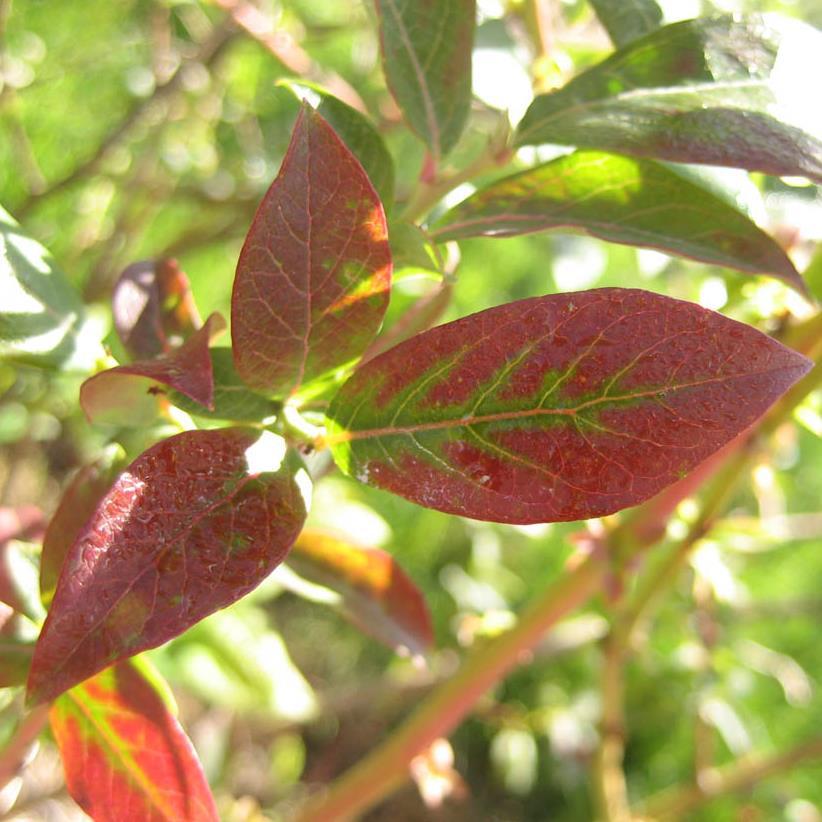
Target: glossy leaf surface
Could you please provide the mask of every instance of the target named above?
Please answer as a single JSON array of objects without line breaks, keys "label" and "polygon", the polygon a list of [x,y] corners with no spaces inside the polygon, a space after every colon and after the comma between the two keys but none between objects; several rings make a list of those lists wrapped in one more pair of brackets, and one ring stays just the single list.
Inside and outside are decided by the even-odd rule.
[{"label": "glossy leaf surface", "polygon": [[462,132],[468,117],[471,98],[471,56],[475,26],[476,0],[377,0],[384,72],[390,89],[402,110],[409,125],[426,143],[436,162],[453,148]]},{"label": "glossy leaf surface", "polygon": [[259,422],[276,414],[281,408],[282,404],[249,389],[236,372],[231,349],[227,347],[215,347],[209,349],[214,383],[213,398],[213,408],[209,409],[173,389],[168,392],[169,401],[188,413],[211,419],[220,419],[241,422]]},{"label": "glossy leaf surface", "polygon": [[309,107],[302,107],[280,173],[263,199],[241,251],[232,295],[232,341],[237,372],[250,387],[280,396],[297,393],[303,385],[343,366],[361,354],[376,333],[388,304],[391,264],[384,212],[373,187],[358,161],[322,117]]},{"label": "glossy leaf surface", "polygon": [[98,822],[216,822],[218,817],[213,798],[192,745],[155,686],[133,662],[122,662],[73,688],[58,698],[49,712],[50,723],[64,766],[68,791],[81,808]]},{"label": "glossy leaf surface", "polygon": [[65,557],[81,531],[95,511],[101,499],[110,488],[122,467],[119,460],[113,457],[105,456],[81,468],[70,481],[46,530],[43,540],[39,576],[41,601],[47,606],[51,602]]},{"label": "glossy leaf surface", "polygon": [[633,289],[599,289],[586,292],[533,298],[494,308],[430,330],[369,361],[343,387],[329,409],[328,443],[340,467],[356,478],[437,510],[493,521],[520,523],[574,520],[608,514],[643,501],[686,474],[751,423],[811,366],[809,361],[752,328],[687,302]]},{"label": "glossy leaf surface", "polygon": [[59,367],[80,370],[90,369],[97,358],[103,355],[99,330],[86,322],[84,309],[79,297],[63,274],[56,267],[46,249],[25,234],[13,218],[0,206],[0,293],[3,301],[0,310],[0,359],[51,368]]},{"label": "glossy leaf surface", "polygon": [[537,96],[517,129],[517,145],[541,143],[567,144],[682,162],[732,166],[779,175],[802,175],[822,182],[822,141],[798,126],[804,115],[795,104],[798,61],[819,51],[822,35],[806,27],[795,25],[785,37],[756,17],[746,21],[730,18],[687,21],[667,26],[632,43],[603,62],[582,73],[557,92]]},{"label": "glossy leaf surface", "polygon": [[94,375],[83,383],[80,390],[80,405],[91,422],[117,425],[143,425],[157,414],[158,402],[167,388],[172,388],[206,408],[213,408],[214,383],[209,348],[209,341],[225,327],[225,320],[217,313],[211,315],[204,325],[187,339],[185,343],[170,353],[151,360],[145,360],[115,367]]},{"label": "glossy leaf surface", "polygon": [[227,606],[254,588],[284,557],[302,527],[306,512],[299,459],[288,451],[282,439],[270,433],[238,428],[188,431],[156,444],[135,460],[117,479],[73,544],[65,560],[47,620],[39,638],[29,681],[30,699],[47,700],[120,659],[165,642],[213,611]]},{"label": "glossy leaf surface", "polygon": [[399,565],[392,555],[382,550],[361,546],[314,529],[305,529],[298,538],[287,560],[287,565],[303,579],[336,592],[341,598],[339,606],[348,618],[363,631],[394,649],[404,649],[412,654],[423,654],[433,643],[433,632],[430,616],[421,592]]},{"label": "glossy leaf surface", "polygon": [[393,201],[394,194],[395,172],[393,159],[377,129],[369,118],[316,84],[300,80],[282,80],[283,84],[289,87],[300,97],[306,99],[327,122],[360,162],[387,211]]},{"label": "glossy leaf surface", "polygon": [[201,324],[188,279],[174,259],[139,261],[127,267],[115,283],[112,294],[112,311],[115,328],[124,346],[131,356],[137,359],[152,358],[171,351],[191,335]]},{"label": "glossy leaf surface", "polygon": [[438,239],[447,240],[475,236],[510,236],[552,228],[574,228],[609,241],[657,248],[666,252],[755,273],[771,273],[803,291],[804,283],[779,245],[742,214],[715,195],[656,162],[593,151],[580,151],[503,179],[474,194],[444,215],[433,232]]},{"label": "glossy leaf surface", "polygon": [[662,12],[655,0],[590,0],[598,18],[607,31],[612,41],[617,47],[622,46],[636,39],[657,29],[662,23]]}]

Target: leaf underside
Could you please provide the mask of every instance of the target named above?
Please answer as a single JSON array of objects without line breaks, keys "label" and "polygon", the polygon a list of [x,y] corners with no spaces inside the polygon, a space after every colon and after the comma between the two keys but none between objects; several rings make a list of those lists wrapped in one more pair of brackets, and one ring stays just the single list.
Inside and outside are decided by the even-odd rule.
[{"label": "leaf underside", "polygon": [[167,641],[207,615],[234,602],[255,587],[280,563],[296,538],[306,515],[305,503],[295,476],[300,469],[298,457],[286,452],[283,440],[273,434],[239,428],[187,431],[156,444],[135,460],[118,478],[78,536],[65,559],[49,614],[38,640],[28,686],[30,701],[46,701],[114,662]]},{"label": "leaf underside", "polygon": [[790,111],[791,123],[780,118],[791,102],[791,90],[777,66],[791,59],[795,43],[822,42],[818,34],[803,30],[802,36],[784,37],[756,17],[745,20],[725,17],[687,21],[670,25],[641,38],[579,75],[557,92],[540,95],[532,103],[517,129],[516,145],[547,143],[566,144],[681,162],[731,166],[778,175],[801,175],[822,182],[822,142],[793,123],[802,113]]},{"label": "leaf underside", "polygon": [[753,273],[769,273],[805,292],[805,284],[780,246],[753,222],[717,196],[656,162],[588,150],[573,153],[498,181],[470,196],[443,216],[434,228],[434,236],[441,241],[477,236],[511,236],[553,228],[577,229],[609,241],[656,248],[671,253]]},{"label": "leaf underside", "polygon": [[265,196],[254,219],[239,258],[232,296],[232,344],[237,372],[250,387],[279,397],[297,393],[307,383],[342,367],[360,355],[377,332],[388,304],[391,264],[384,211],[362,166],[322,117],[310,107],[302,107],[280,173]]},{"label": "leaf underside", "polygon": [[687,473],[759,417],[773,401],[810,368],[809,361],[756,330],[690,303],[634,289],[600,289],[580,293],[533,298],[494,308],[430,330],[368,362],[343,387],[330,406],[327,441],[337,462],[347,474],[430,508],[479,519],[515,523],[575,520],[609,514],[647,499]]},{"label": "leaf underside", "polygon": [[218,816],[214,801],[194,749],[179,724],[149,680],[130,661],[117,664],[60,696],[49,711],[50,724],[63,761],[68,791],[81,808],[98,822],[216,822]]}]

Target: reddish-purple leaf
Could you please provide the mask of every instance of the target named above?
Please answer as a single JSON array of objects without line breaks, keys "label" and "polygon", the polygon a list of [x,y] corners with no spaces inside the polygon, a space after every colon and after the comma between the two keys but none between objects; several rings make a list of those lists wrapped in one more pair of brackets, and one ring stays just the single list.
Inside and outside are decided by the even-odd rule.
[{"label": "reddish-purple leaf", "polygon": [[165,355],[156,358],[115,367],[99,373],[86,380],[80,388],[80,403],[89,420],[93,422],[117,425],[141,425],[156,415],[164,386],[177,391],[209,409],[213,409],[214,384],[211,358],[209,352],[209,342],[225,328],[225,320],[215,312],[182,346]]},{"label": "reddish-purple leaf", "polygon": [[174,259],[140,261],[128,266],[117,280],[112,293],[112,309],[115,328],[126,350],[136,359],[147,359],[169,352],[179,345],[202,324],[192,296],[188,279]]},{"label": "reddish-purple leaf", "polygon": [[390,647],[417,655],[425,652],[433,643],[433,632],[430,616],[424,599],[418,588],[402,569],[391,554],[381,550],[358,545],[317,530],[305,529],[298,538],[287,560],[288,566],[301,578],[334,591],[340,596],[340,609],[359,628]]},{"label": "reddish-purple leaf", "polygon": [[29,694],[32,701],[48,700],[116,661],[165,642],[215,610],[227,606],[255,587],[282,561],[301,528],[307,511],[302,492],[308,479],[296,455],[287,451],[284,441],[274,434],[241,428],[188,431],[158,443],[140,456],[123,472],[103,499],[67,554],[47,619],[39,638],[29,681]]},{"label": "reddish-purple leaf", "polygon": [[68,790],[73,799],[97,822],[210,822],[219,820],[215,804],[194,748],[154,684],[131,661],[120,663],[73,688],[58,698],[49,712],[50,723],[63,762]]},{"label": "reddish-purple leaf", "polygon": [[115,459],[104,457],[80,469],[74,476],[67,487],[44,534],[40,564],[40,595],[44,605],[48,606],[53,596],[65,557],[82,529],[91,517],[103,496],[110,488],[122,465]]},{"label": "reddish-purple leaf", "polygon": [[811,366],[808,360],[752,328],[687,302],[637,290],[601,289],[585,292],[533,298],[490,309],[421,334],[367,363],[345,384],[329,408],[327,440],[339,465],[350,475],[431,508],[481,519],[518,523],[572,520],[604,515],[641,502],[683,476],[753,422]]},{"label": "reddish-purple leaf", "polygon": [[280,396],[296,393],[308,382],[332,373],[361,355],[377,332],[387,306],[390,286],[391,262],[385,218],[381,203],[359,162],[320,115],[309,107],[302,107],[281,171],[260,205],[239,258],[232,299],[232,338],[236,369],[250,387]]}]

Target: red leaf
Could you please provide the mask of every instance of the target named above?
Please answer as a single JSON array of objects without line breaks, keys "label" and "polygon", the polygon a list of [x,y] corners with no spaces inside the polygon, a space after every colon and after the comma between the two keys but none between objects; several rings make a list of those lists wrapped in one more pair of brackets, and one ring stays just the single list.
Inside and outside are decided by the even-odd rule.
[{"label": "red leaf", "polygon": [[40,563],[40,591],[43,604],[48,605],[52,598],[65,557],[83,527],[91,517],[103,496],[109,490],[122,465],[116,460],[102,458],[82,468],[75,474],[65,490],[58,506],[45,532]]},{"label": "red leaf", "polygon": [[384,212],[378,197],[358,161],[318,113],[303,106],[279,174],[260,205],[239,258],[232,299],[232,336],[236,370],[249,386],[278,395],[295,394],[305,384],[349,363],[363,352],[378,330],[388,303],[391,263]]},{"label": "red leaf", "polygon": [[134,357],[139,359],[155,357],[164,353],[168,353],[200,327],[201,321],[191,293],[189,281],[174,258],[156,261],[151,260],[134,263],[125,269],[115,284],[112,295],[112,309],[115,328],[127,351]]},{"label": "red leaf", "polygon": [[73,799],[97,822],[205,822],[218,819],[215,804],[196,754],[188,738],[154,686],[131,662],[125,662],[108,669],[60,696],[51,709],[49,715],[52,730],[63,761],[68,790]]},{"label": "red leaf", "polygon": [[47,700],[118,660],[163,643],[214,611],[228,605],[255,587],[281,562],[302,527],[306,511],[301,489],[300,463],[281,438],[269,433],[240,428],[188,431],[156,444],[135,460],[118,478],[70,549],[64,563],[50,611],[38,641],[28,687],[31,700]]},{"label": "red leaf", "polygon": [[116,425],[143,424],[155,416],[162,391],[158,386],[169,387],[212,410],[214,386],[211,358],[209,354],[209,342],[225,328],[225,320],[216,312],[181,347],[162,357],[118,366],[96,374],[83,383],[80,390],[80,403],[90,421]]},{"label": "red leaf", "polygon": [[519,523],[573,520],[605,515],[645,500],[683,476],[753,422],[811,366],[808,360],[754,329],[693,304],[637,290],[601,289],[585,292],[528,299],[484,311],[423,333],[367,363],[345,384],[329,408],[328,442],[339,465],[350,475],[431,508],[481,519]]},{"label": "red leaf", "polygon": [[434,643],[430,616],[421,592],[402,569],[391,554],[381,550],[357,545],[316,530],[305,529],[298,538],[287,560],[289,567],[305,580],[328,588],[341,595],[341,608],[348,618],[362,630],[394,649],[405,649],[413,654],[422,654]]}]

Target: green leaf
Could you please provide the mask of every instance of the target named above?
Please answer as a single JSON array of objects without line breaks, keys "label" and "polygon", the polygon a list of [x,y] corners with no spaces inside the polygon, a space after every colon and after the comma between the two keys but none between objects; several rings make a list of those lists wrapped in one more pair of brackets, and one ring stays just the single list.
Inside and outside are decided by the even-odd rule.
[{"label": "green leaf", "polygon": [[97,358],[103,355],[100,330],[88,323],[79,297],[61,272],[57,270],[46,249],[23,233],[16,221],[0,206],[0,293],[2,297],[2,310],[0,314],[0,358],[41,367],[89,371]]},{"label": "green leaf", "polygon": [[797,23],[781,33],[757,17],[746,21],[725,17],[688,21],[667,26],[636,41],[580,75],[556,92],[537,96],[517,129],[516,145],[548,143],[582,146],[682,162],[732,166],[779,175],[800,175],[822,182],[822,141],[798,126],[809,114],[806,103],[797,107],[798,62],[822,48],[822,35]]},{"label": "green leaf", "polygon": [[632,41],[659,28],[662,22],[662,12],[655,0],[590,0],[597,16],[607,31],[613,43],[618,47],[623,46]]},{"label": "green leaf", "polygon": [[401,108],[409,125],[425,141],[436,163],[453,148],[462,133],[469,114],[471,95],[471,61],[476,11],[476,0],[376,0],[380,21],[380,34],[384,70],[390,90]]},{"label": "green leaf", "polygon": [[318,85],[307,81],[286,79],[279,82],[289,88],[299,97],[310,103],[325,119],[360,162],[379,196],[387,212],[394,199],[395,172],[393,159],[378,131],[368,117],[337,98]]},{"label": "green leaf", "polygon": [[804,292],[804,283],[779,245],[745,216],[713,194],[657,162],[592,151],[579,151],[498,181],[472,195],[443,216],[432,231],[437,240],[450,240],[476,236],[511,236],[553,228],[574,228],[612,242],[652,247],[671,253],[752,273],[770,273]]}]

